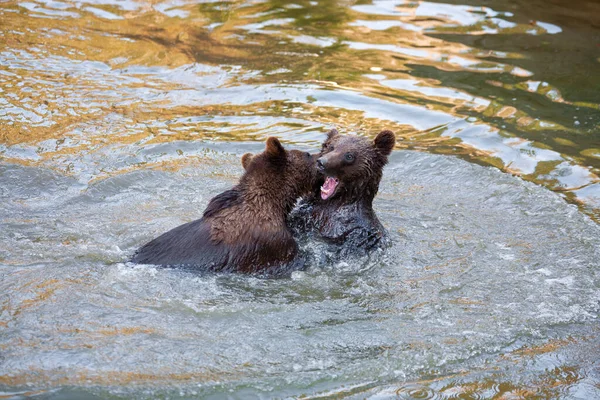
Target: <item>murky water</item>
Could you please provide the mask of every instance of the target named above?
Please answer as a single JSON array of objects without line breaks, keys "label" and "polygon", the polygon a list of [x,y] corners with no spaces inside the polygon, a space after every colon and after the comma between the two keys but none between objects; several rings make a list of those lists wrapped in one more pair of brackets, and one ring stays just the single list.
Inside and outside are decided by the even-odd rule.
[{"label": "murky water", "polygon": [[[37,1],[0,4],[0,397],[81,398],[307,397],[312,398],[600,398],[600,306],[599,246],[600,186],[600,5],[594,1],[397,1],[353,2],[311,1]],[[139,245],[174,226],[199,217],[210,198],[232,185],[242,172],[239,157],[245,152],[262,150],[264,137],[276,136],[297,147],[314,151],[332,126],[370,136],[386,127],[398,133],[398,148],[387,167],[375,208],[393,238],[393,247],[370,258],[335,264],[318,263],[288,279],[269,280],[231,276],[202,276],[123,263]]]}]

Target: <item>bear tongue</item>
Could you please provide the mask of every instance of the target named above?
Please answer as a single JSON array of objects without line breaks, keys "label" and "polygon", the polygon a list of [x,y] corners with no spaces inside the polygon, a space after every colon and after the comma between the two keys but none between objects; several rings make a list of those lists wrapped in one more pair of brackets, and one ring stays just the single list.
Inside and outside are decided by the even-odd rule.
[{"label": "bear tongue", "polygon": [[326,179],[324,183],[321,187],[321,197],[324,201],[330,197],[334,194],[336,189],[339,182],[339,180],[335,178],[331,177],[326,177]]}]

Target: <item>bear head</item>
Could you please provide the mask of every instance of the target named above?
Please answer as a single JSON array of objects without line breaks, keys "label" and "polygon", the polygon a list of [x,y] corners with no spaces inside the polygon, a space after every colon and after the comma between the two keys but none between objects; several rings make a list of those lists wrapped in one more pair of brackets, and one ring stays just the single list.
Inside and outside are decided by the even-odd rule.
[{"label": "bear head", "polygon": [[370,204],[377,193],[382,174],[383,167],[387,164],[388,157],[395,145],[395,136],[390,130],[385,130],[379,133],[373,141],[363,137],[352,135],[341,135],[334,129],[327,134],[327,138],[323,145],[317,161],[317,169],[322,176],[320,189],[320,196],[323,201],[334,200],[344,203],[350,203],[358,201],[365,201]]},{"label": "bear head", "polygon": [[312,154],[297,150],[286,150],[277,138],[269,137],[266,142],[266,147],[264,152],[255,155],[248,153],[244,154],[241,160],[245,173],[240,183],[245,187],[250,194],[265,195],[265,201],[280,202],[288,213],[298,198],[310,192],[314,186],[318,177],[316,166],[316,160],[320,154]]}]

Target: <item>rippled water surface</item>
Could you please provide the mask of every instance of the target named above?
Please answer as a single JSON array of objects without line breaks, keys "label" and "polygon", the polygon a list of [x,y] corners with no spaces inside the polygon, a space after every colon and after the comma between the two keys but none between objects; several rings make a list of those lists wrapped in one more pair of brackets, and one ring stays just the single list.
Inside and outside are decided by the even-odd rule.
[{"label": "rippled water surface", "polygon": [[[0,1],[0,398],[39,396],[43,398],[288,398],[559,398],[600,399],[600,227],[600,3],[593,1],[525,0],[369,1],[151,1],[107,0],[31,2]],[[240,155],[261,150],[266,136],[278,136],[289,146],[315,151],[330,127],[372,137],[383,128],[395,130],[399,141],[387,169],[374,207],[391,235],[393,247],[371,257],[334,264],[318,263],[286,280],[220,275],[203,276],[124,263],[139,245],[174,226],[199,217],[210,198],[233,185],[241,174]],[[306,243],[308,251],[321,252],[316,243]]]}]

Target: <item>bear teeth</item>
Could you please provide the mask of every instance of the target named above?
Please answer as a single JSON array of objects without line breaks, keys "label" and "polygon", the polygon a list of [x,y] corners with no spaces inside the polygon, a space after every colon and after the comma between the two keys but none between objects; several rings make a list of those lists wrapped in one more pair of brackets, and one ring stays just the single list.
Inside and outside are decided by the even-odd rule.
[{"label": "bear teeth", "polygon": [[337,178],[330,177],[326,177],[326,179],[324,183],[321,187],[321,197],[324,201],[325,200],[332,196],[334,193],[339,181]]}]

